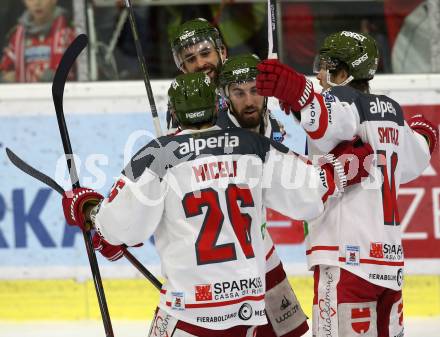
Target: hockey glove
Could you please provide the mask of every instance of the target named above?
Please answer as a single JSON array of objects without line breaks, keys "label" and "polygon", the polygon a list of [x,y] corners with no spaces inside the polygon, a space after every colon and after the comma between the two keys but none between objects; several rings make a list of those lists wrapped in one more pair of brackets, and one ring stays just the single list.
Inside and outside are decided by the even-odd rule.
[{"label": "hockey glove", "polygon": [[257,92],[263,96],[273,96],[284,102],[283,105],[287,111],[299,111],[313,100],[313,85],[304,75],[299,73],[287,66],[279,62],[278,60],[271,59],[262,61],[257,67],[260,73],[257,76],[256,80]]},{"label": "hockey glove", "polygon": [[[344,174],[347,180],[346,182],[346,186],[350,186],[361,182],[362,178],[368,177],[369,173],[367,169],[371,166],[373,157],[373,149],[368,143],[364,143],[358,137],[351,141],[344,141],[337,145],[334,149],[329,152],[329,155],[334,157],[336,159],[343,169]],[[334,167],[337,168],[338,164]]]},{"label": "hockey glove", "polygon": [[430,153],[432,154],[434,150],[437,145],[439,137],[439,133],[438,128],[434,125],[422,115],[419,114],[412,117],[408,120],[408,124],[411,129],[423,136],[426,140],[428,144]]},{"label": "hockey glove", "polygon": [[66,221],[69,225],[76,226],[80,227],[83,231],[88,230],[83,212],[86,206],[90,206],[97,205],[103,198],[103,196],[93,190],[85,188],[77,188],[73,190],[68,191],[63,194],[62,205]]},{"label": "hockey glove", "polygon": [[117,245],[113,245],[109,243],[97,232],[95,232],[93,236],[93,245],[94,249],[100,252],[107,260],[111,261],[115,261],[121,258],[124,254],[122,247],[123,246]]},{"label": "hockey glove", "polygon": [[[108,260],[113,262],[121,258],[124,254],[123,246],[121,245],[113,245],[108,242],[97,232],[95,232],[92,239],[93,243],[94,249],[98,251]],[[143,242],[138,244],[131,247],[139,247],[143,246]]]}]

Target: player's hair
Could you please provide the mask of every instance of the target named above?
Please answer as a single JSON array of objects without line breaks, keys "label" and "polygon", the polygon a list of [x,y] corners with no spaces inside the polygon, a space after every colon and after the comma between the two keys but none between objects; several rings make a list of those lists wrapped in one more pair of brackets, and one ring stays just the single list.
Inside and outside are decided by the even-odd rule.
[{"label": "player's hair", "polygon": [[[351,87],[364,93],[370,93],[370,88],[369,81],[371,80],[363,79],[355,79],[351,81],[347,84],[347,85]],[[342,71],[345,71],[348,75],[349,73],[349,69],[348,65],[344,62],[340,62],[336,67],[335,69],[330,71],[331,74],[335,76]]]}]

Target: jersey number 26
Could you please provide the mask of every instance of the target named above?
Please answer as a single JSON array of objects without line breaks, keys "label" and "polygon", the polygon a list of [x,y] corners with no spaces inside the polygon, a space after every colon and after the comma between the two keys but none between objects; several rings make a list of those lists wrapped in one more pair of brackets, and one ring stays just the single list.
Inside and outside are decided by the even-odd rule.
[{"label": "jersey number 26", "polygon": [[[184,197],[182,202],[187,218],[203,214],[202,207],[207,207],[206,214],[199,234],[195,245],[197,264],[202,265],[236,260],[237,257],[235,243],[216,244],[218,240],[224,221],[224,215],[219,202],[219,193],[210,187],[199,191],[187,193]],[[230,184],[225,191],[225,195],[229,220],[246,258],[254,258],[254,253],[251,240],[251,218],[248,214],[240,212],[240,207],[253,207],[254,203],[251,192],[247,187]],[[241,203],[239,208],[238,204],[239,200]]]}]

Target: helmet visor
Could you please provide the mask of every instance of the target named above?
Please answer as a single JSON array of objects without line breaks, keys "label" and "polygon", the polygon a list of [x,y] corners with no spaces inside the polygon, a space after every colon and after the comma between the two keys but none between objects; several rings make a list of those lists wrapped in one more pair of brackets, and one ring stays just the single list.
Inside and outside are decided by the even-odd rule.
[{"label": "helmet visor", "polygon": [[340,62],[338,60],[322,55],[317,55],[315,58],[313,66],[313,72],[316,74],[320,72],[322,70],[331,72],[335,70],[337,70],[336,69]]},{"label": "helmet visor", "polygon": [[204,39],[196,38],[192,38],[185,41],[185,45],[183,45],[178,48],[173,49],[173,54],[176,64],[180,69],[186,63],[195,63],[198,57],[207,58],[211,57],[211,53],[217,53],[214,41],[209,38],[202,38]]}]

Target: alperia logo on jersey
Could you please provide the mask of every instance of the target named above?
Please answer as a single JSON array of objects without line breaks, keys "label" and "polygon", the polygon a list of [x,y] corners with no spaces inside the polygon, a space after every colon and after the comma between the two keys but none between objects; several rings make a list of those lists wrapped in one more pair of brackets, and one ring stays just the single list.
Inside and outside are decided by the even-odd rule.
[{"label": "alperia logo on jersey", "polygon": [[179,154],[184,155],[193,152],[198,155],[206,148],[223,148],[228,149],[229,153],[231,153],[233,148],[237,147],[239,144],[239,136],[231,136],[227,133],[216,137],[202,138],[191,138],[186,142],[179,144]]},{"label": "alperia logo on jersey", "polygon": [[384,117],[386,113],[390,113],[394,115],[396,115],[396,110],[392,104],[391,102],[382,101],[377,98],[376,99],[376,100],[370,102],[370,113],[372,114],[376,114],[380,113],[382,118]]}]

